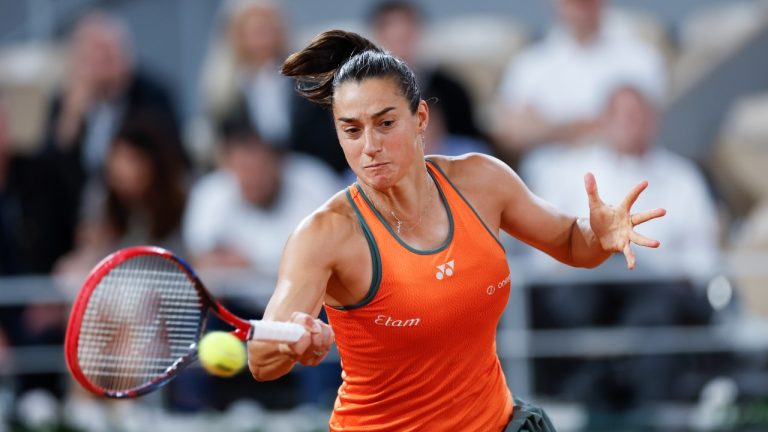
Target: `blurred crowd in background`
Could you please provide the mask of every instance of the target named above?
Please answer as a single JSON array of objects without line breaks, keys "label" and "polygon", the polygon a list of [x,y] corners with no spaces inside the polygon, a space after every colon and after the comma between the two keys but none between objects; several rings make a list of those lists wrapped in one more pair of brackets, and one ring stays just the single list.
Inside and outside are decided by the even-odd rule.
[{"label": "blurred crowd in background", "polygon": [[[51,280],[81,277],[104,256],[122,246],[149,244],[165,247],[186,258],[201,272],[244,270],[274,280],[285,240],[300,220],[353,180],[337,141],[330,112],[296,96],[293,82],[278,72],[284,58],[318,31],[338,26],[364,34],[414,68],[431,111],[424,152],[451,155],[478,152],[495,155],[514,167],[535,194],[578,216],[589,212],[581,176],[591,170],[605,202],[618,203],[632,186],[645,178],[651,183],[635,208],[665,207],[669,215],[642,228],[641,232],[662,242],[660,250],[637,250],[639,278],[617,277],[611,261],[592,279],[545,278],[565,271],[560,263],[504,237],[513,269],[522,268],[533,289],[526,299],[531,329],[713,326],[762,317],[768,310],[765,268],[768,234],[768,65],[753,53],[768,52],[768,3],[761,1],[723,1],[709,7],[692,8],[673,28],[649,11],[628,10],[607,0],[547,0],[552,16],[548,28],[531,29],[513,15],[474,14],[434,19],[415,1],[370,2],[367,14],[345,23],[319,22],[312,28],[291,28],[278,0],[221,1],[198,79],[196,109],[179,109],[181,98],[139,61],[134,35],[142,30],[142,22],[129,22],[108,2],[93,2],[56,40],[0,42],[0,291],[23,290],[22,276],[42,275]],[[529,397],[576,404],[607,416],[580,421],[585,430],[611,430],[612,414],[659,402],[696,404],[708,390],[730,401],[765,399],[768,380],[768,345],[747,354],[713,348],[712,353],[642,356],[535,359]],[[6,421],[23,428],[24,394],[39,397],[42,388],[54,400],[88,399],[55,367],[45,373],[17,373],[16,348],[62,343],[69,304],[40,299],[26,302],[0,301],[0,386],[8,394],[7,409],[0,409],[0,431]],[[307,402],[327,408],[339,379],[339,366],[327,363],[314,371],[304,369],[276,383],[253,385],[246,371],[235,381],[214,380],[195,369],[174,383],[160,402],[170,412],[225,410],[236,398],[256,399],[269,408],[288,409]],[[232,302],[237,312],[258,318],[266,298]]]}]

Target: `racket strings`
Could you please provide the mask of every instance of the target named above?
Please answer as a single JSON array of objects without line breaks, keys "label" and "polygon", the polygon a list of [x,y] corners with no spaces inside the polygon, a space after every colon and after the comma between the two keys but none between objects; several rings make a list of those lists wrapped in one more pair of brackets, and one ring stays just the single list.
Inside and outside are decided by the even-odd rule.
[{"label": "racket strings", "polygon": [[176,264],[160,256],[146,255],[127,260],[115,267],[104,276],[91,295],[82,320],[78,348],[78,361],[85,376],[96,385],[106,390],[123,391],[141,387],[163,376],[194,349],[200,333],[203,316],[203,303],[194,285]]}]

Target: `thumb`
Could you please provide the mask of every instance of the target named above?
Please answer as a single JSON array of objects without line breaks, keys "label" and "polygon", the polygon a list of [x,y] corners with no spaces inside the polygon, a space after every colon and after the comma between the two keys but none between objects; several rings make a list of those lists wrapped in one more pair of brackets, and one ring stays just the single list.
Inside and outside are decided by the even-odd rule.
[{"label": "thumb", "polygon": [[594,176],[591,172],[587,172],[584,177],[584,182],[586,191],[588,196],[590,210],[591,209],[598,206],[602,204],[602,201],[599,196],[596,181]]}]

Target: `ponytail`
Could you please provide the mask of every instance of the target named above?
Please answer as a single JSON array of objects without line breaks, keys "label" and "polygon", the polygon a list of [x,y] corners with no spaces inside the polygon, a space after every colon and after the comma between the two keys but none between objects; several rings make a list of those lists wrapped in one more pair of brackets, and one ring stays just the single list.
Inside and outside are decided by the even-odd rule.
[{"label": "ponytail", "polygon": [[341,30],[330,30],[317,35],[305,48],[289,56],[282,65],[281,73],[286,76],[297,78],[297,91],[300,95],[317,104],[330,107],[333,102],[333,92],[341,83],[351,80],[359,82],[366,78],[387,77],[395,78],[404,96],[408,99],[411,111],[415,112],[420,99],[420,95],[414,74],[406,64],[380,48],[367,39],[355,33]]}]

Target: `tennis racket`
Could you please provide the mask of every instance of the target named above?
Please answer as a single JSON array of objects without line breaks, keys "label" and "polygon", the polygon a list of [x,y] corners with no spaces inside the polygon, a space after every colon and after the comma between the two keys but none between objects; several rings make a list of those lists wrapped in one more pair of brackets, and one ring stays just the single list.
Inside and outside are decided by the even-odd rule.
[{"label": "tennis racket", "polygon": [[190,266],[170,252],[161,248],[142,246],[118,250],[101,261],[87,277],[72,307],[65,340],[65,358],[72,376],[86,389],[96,394],[112,398],[134,398],[153,391],[169,381],[197,358],[197,344],[204,331],[210,310],[236,329],[232,333],[243,341],[252,339],[291,343],[298,341],[305,331],[303,326],[293,323],[268,321],[244,320],[231,313],[210,295]]}]

